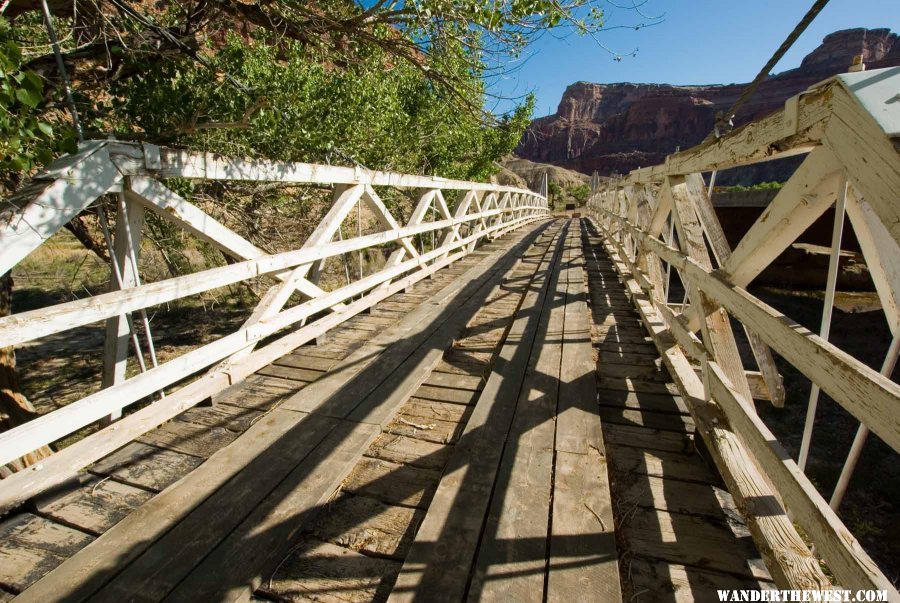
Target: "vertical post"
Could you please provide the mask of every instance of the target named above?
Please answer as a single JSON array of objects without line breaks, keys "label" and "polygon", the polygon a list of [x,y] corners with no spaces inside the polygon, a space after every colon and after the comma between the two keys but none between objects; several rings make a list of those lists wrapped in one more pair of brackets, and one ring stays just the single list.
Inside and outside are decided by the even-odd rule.
[{"label": "vertical post", "polygon": [[[665,298],[665,304],[669,304],[669,297],[671,278],[671,271],[672,269],[671,264],[667,262],[666,265]],[[670,247],[674,247],[674,230],[675,226],[674,219],[674,214],[669,219],[669,230],[667,243]]]},{"label": "vertical post", "polygon": [[[843,177],[835,207],[835,213],[832,238],[832,243],[820,331],[820,337],[825,340],[829,338],[838,270],[848,183]],[[798,467],[804,472],[807,463],[820,388],[816,383],[812,384],[798,460]]]},{"label": "vertical post", "polygon": [[711,173],[707,196],[711,202],[717,175],[717,170],[713,170]]},{"label": "vertical post", "polygon": [[[867,438],[869,430],[865,424],[861,423],[856,434],[846,461],[840,475],[830,502],[830,507],[836,511],[840,505],[845,494],[861,454],[863,446]],[[892,339],[891,345],[881,368],[881,374],[890,378],[895,368],[900,350],[900,328]]]},{"label": "vertical post", "polygon": [[[118,196],[118,210],[115,231],[110,258],[113,265],[110,286],[111,291],[137,286],[136,263],[130,262],[132,253],[136,261],[139,253],[140,236],[144,219],[143,207],[125,202],[124,193]],[[130,316],[123,314],[107,319],[103,359],[102,388],[110,387],[125,380],[126,376],[129,338],[135,347],[135,353],[143,371],[145,367],[141,350]],[[121,417],[121,411],[117,410],[101,421],[101,425],[106,425]]]},{"label": "vertical post", "polygon": [[[362,238],[361,217],[361,205],[362,201],[361,199],[357,201],[357,231],[358,237]],[[362,280],[363,276],[363,251],[361,248],[358,252],[359,276],[359,280]]]}]

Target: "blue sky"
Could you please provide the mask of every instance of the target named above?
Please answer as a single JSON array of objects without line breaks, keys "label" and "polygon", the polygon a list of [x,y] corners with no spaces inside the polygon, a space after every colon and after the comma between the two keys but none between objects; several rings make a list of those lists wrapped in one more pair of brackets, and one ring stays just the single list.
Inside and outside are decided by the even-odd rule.
[{"label": "blue sky", "polygon": [[[567,84],[581,80],[604,83],[625,81],[648,83],[698,84],[748,82],[753,78],[812,4],[811,0],[648,0],[640,9],[647,16],[665,13],[664,22],[641,30],[614,30],[599,34],[599,41],[614,51],[625,54],[638,47],[636,58],[625,57],[618,63],[591,38],[574,35],[559,39],[546,35],[531,48],[530,57],[514,73],[492,84],[492,90],[503,96],[517,96],[533,90],[537,96],[536,117],[554,112]],[[776,67],[775,72],[793,68],[831,32],[854,27],[885,28],[900,34],[900,0],[831,0]],[[632,11],[604,4],[607,25],[628,25],[648,20]],[[502,111],[511,108],[511,101],[500,101],[495,110]],[[614,0],[620,6],[630,5],[632,0]]]}]

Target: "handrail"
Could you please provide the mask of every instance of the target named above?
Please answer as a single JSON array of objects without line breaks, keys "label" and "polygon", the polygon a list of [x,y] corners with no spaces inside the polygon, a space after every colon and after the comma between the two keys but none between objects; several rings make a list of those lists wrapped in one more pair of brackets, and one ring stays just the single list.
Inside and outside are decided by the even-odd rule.
[{"label": "handrail", "polygon": [[[111,191],[123,199],[128,222],[140,223],[146,210],[218,248],[237,262],[151,283],[124,282],[121,289],[79,300],[0,318],[0,346],[16,345],[101,320],[118,321],[120,316],[264,275],[275,280],[245,324],[232,333],[126,380],[123,369],[104,389],[0,434],[0,464],[6,463],[124,409],[208,368],[203,377],[175,390],[153,404],[6,479],[0,492],[0,512],[66,479],[86,465],[243,378],[380,301],[466,256],[478,243],[548,216],[547,198],[526,189],[489,184],[324,165],[245,160],[115,141],[86,142],[78,154],[60,159],[15,195],[0,222],[0,271],[8,270],[84,209]],[[161,178],[185,178],[279,182],[333,187],[333,204],[301,248],[269,255],[164,185]],[[325,259],[384,245],[396,247],[383,267],[369,274],[347,275],[347,283],[328,292],[319,287],[318,276]],[[415,189],[417,202],[407,223],[401,226],[383,202],[375,187]],[[348,214],[364,203],[383,230],[333,241]],[[127,352],[117,339],[107,340],[105,362],[108,368],[123,367]],[[416,249],[412,237],[429,233],[436,237],[433,249]],[[131,243],[134,253],[140,248],[140,232],[130,232]],[[298,291],[305,300],[289,308],[285,304]],[[458,191],[455,202],[448,203],[443,191]],[[278,333],[277,339],[257,349],[256,344]],[[116,257],[125,238],[116,241]]]},{"label": "handrail", "polygon": [[[900,69],[893,68],[834,77],[787,101],[784,109],[720,138],[670,156],[660,165],[636,170],[621,179],[595,180],[587,211],[682,394],[707,445],[778,585],[788,588],[830,588],[830,581],[814,562],[821,557],[842,587],[885,590],[890,601],[900,601],[900,595],[843,523],[836,511],[840,495],[829,505],[756,413],[753,396],[771,398],[780,381],[770,350],[774,350],[861,422],[861,431],[870,429],[895,450],[900,452],[900,386],[826,340],[795,323],[754,296],[745,287],[841,197],[860,244],[892,332],[900,332],[900,272],[895,268],[900,257],[900,205],[895,196],[900,187],[900,108],[885,102],[900,85]],[[799,154],[807,157],[733,251],[725,238],[700,173]],[[763,380],[752,387],[731,330],[729,316],[746,328]],[[675,270],[687,290],[686,304],[670,303],[666,270]],[[793,526],[796,521],[814,544],[815,556]],[[671,224],[678,239],[662,240]],[[851,457],[842,480],[845,485],[855,460]],[[763,513],[758,501],[764,498],[774,502]],[[887,358],[884,366],[893,367],[895,358]]]}]

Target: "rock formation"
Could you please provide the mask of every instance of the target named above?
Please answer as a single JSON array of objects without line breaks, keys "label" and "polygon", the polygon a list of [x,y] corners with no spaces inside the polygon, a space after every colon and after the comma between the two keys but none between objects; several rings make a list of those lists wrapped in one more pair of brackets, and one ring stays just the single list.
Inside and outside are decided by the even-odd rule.
[{"label": "rock formation", "polygon": [[[519,143],[516,154],[531,161],[550,163],[587,173],[597,170],[600,174],[625,173],[635,168],[659,163],[679,146],[684,149],[701,142],[713,128],[716,112],[729,109],[747,84],[690,86],[624,83],[604,84],[577,82],[566,89],[555,114],[534,120]],[[868,69],[900,65],[900,37],[887,29],[858,29],[841,30],[826,36],[821,45],[804,58],[800,66],[770,77],[761,84],[735,118],[736,126],[780,108],[785,100],[817,82],[847,70],[855,55],[862,54]],[[794,162],[789,161],[742,172],[720,182],[726,184],[781,179]]]}]

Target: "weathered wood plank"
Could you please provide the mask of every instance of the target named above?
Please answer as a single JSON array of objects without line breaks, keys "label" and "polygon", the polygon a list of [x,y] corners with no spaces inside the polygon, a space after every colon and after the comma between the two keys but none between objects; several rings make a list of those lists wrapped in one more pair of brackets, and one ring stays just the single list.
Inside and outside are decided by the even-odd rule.
[{"label": "weathered wood plank", "polygon": [[59,523],[76,528],[93,535],[100,535],[154,495],[150,492],[110,479],[102,479],[96,476],[82,475],[79,480],[79,484],[68,491],[38,498],[35,502],[35,508],[41,515]]},{"label": "weathered wood plank", "polygon": [[331,497],[342,477],[377,435],[377,429],[370,425],[341,422],[284,480],[275,490],[271,492],[221,544],[207,556],[191,572],[169,595],[172,600],[234,600],[244,598],[260,586],[264,577],[271,575],[291,548],[302,527],[309,524]]},{"label": "weathered wood plank", "polygon": [[709,468],[697,462],[699,457],[661,450],[644,450],[627,446],[614,445],[607,443],[608,462],[612,470],[617,473],[635,473],[675,480],[692,481],[707,484],[715,482],[715,478]]},{"label": "weathered wood plank", "polygon": [[424,385],[435,387],[440,387],[460,389],[472,391],[478,391],[480,390],[484,380],[480,375],[476,376],[472,376],[463,374],[449,374],[445,372],[434,372],[425,380]]},{"label": "weathered wood plank", "polygon": [[775,589],[774,583],[734,576],[701,568],[634,557],[628,560],[628,572],[633,581],[633,593],[627,600],[636,603],[651,603],[661,599],[671,603],[694,603],[698,601],[718,601],[718,590],[741,590],[758,591]]},{"label": "weathered wood plank", "polygon": [[179,421],[171,421],[153,431],[148,432],[139,438],[138,442],[202,458],[207,458],[236,439],[239,435],[223,428],[212,428]]},{"label": "weathered wood plank", "polygon": [[103,476],[112,476],[121,481],[155,491],[161,491],[195,469],[203,462],[203,458],[135,442],[126,446],[91,466],[90,471]]},{"label": "weathered wood plank", "polygon": [[179,415],[175,420],[213,428],[221,428],[238,433],[244,432],[262,415],[262,411],[224,404],[220,404],[214,407],[194,407]]},{"label": "weathered wood plank", "polygon": [[0,585],[17,593],[22,591],[86,545],[94,538],[88,534],[53,522],[47,519],[28,513],[22,513],[5,522],[0,527]]},{"label": "weathered wood plank", "polygon": [[322,540],[359,552],[380,557],[389,557],[402,560],[411,544],[419,524],[424,516],[424,510],[388,505],[376,499],[364,496],[342,495],[328,503],[327,509],[311,528],[310,533]]},{"label": "weathered wood plank", "polygon": [[359,462],[341,486],[344,491],[375,498],[389,504],[419,507],[425,509],[428,505],[441,476],[440,472],[417,467],[401,465],[382,460],[365,458]]},{"label": "weathered wood plank", "polygon": [[680,433],[691,433],[695,430],[691,417],[678,414],[663,413],[634,409],[611,408],[607,406],[601,406],[600,415],[606,423],[644,427]]},{"label": "weathered wood plank", "polygon": [[609,390],[600,388],[598,392],[598,399],[601,406],[634,409],[664,413],[688,414],[688,410],[683,400],[680,396],[640,393],[621,390]]},{"label": "weathered wood plank", "polygon": [[704,516],[715,522],[725,523],[725,515],[722,504],[728,504],[730,513],[738,513],[734,508],[729,493],[711,485],[670,479],[633,473],[615,473],[615,484],[619,514],[626,515],[635,506],[677,513]]},{"label": "weathered wood plank", "polygon": [[365,556],[349,549],[309,538],[301,543],[269,580],[263,582],[261,592],[278,600],[310,600],[325,603],[367,603],[385,598],[400,567],[396,561]]},{"label": "weathered wood plank", "polygon": [[608,602],[622,600],[611,498],[604,453],[590,448],[585,454],[574,454],[564,451],[557,451],[555,462],[552,529],[550,535],[547,588],[546,599],[553,602],[586,601]]},{"label": "weathered wood plank", "polygon": [[550,267],[549,290],[541,314],[529,361],[494,487],[493,500],[488,512],[477,555],[468,595],[472,599],[489,600],[539,601],[543,598],[545,568],[548,551],[547,535],[550,528],[549,509],[553,492],[553,468],[556,425],[554,419],[560,399],[560,381],[567,294],[566,266],[569,255],[569,223],[562,237],[558,268]]},{"label": "weathered wood plank", "polygon": [[[420,597],[436,600],[457,601],[464,597],[466,579],[470,570],[501,458],[502,446],[510,427],[515,401],[519,395],[519,385],[524,376],[541,313],[547,294],[546,273],[553,260],[545,253],[497,359],[498,372],[491,372],[462,436],[456,447],[429,509],[391,594],[391,601],[411,601]],[[553,243],[554,256],[557,252],[558,243]]]},{"label": "weathered wood plank", "polygon": [[441,470],[446,464],[450,456],[452,449],[442,444],[423,440],[407,436],[385,433],[377,438],[366,454],[371,457],[400,464],[405,464],[428,469]]},{"label": "weathered wood plank", "polygon": [[665,560],[669,562],[719,571],[758,580],[769,580],[770,576],[762,560],[758,558],[750,536],[739,538],[727,527],[709,522],[707,518],[637,507],[625,517],[619,528],[631,553],[639,556]]},{"label": "weathered wood plank", "polygon": [[477,399],[478,393],[477,391],[422,384],[416,391],[416,396],[423,399],[454,403],[462,405],[472,404]]},{"label": "weathered wood plank", "polygon": [[[710,454],[746,519],[754,540],[762,553],[777,584],[791,588],[827,588],[830,583],[783,510],[774,492],[753,464],[747,462],[747,453],[727,426],[727,420],[715,406],[703,403],[703,385],[682,351],[663,335],[663,322],[651,304],[641,293],[639,285],[632,279],[625,279],[625,285],[648,328],[658,338],[657,347],[667,367],[677,380],[699,431],[703,434]],[[625,275],[627,268],[619,262],[619,268]],[[616,251],[608,248],[611,257],[616,258]],[[642,244],[647,244],[647,239],[641,239]]]},{"label": "weathered wood plank", "polygon": [[457,422],[437,419],[406,415],[401,412],[384,428],[387,433],[406,436],[431,442],[443,444],[456,442],[464,426]]}]

